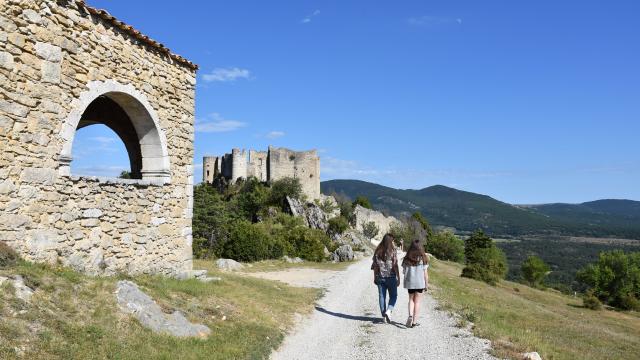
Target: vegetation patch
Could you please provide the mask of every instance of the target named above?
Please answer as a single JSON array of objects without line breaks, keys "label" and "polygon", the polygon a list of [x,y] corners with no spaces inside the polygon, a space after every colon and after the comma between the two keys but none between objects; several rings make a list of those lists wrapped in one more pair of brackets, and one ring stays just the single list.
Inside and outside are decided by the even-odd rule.
[{"label": "vegetation patch", "polygon": [[583,308],[581,298],[571,297],[554,290],[539,290],[520,284],[507,281],[499,281],[494,287],[482,282],[460,277],[463,265],[442,261],[433,261],[430,270],[430,280],[434,294],[445,308],[461,315],[464,320],[473,317],[473,331],[477,336],[491,340],[494,348],[495,355],[519,360],[524,352],[536,351],[545,359],[636,359],[640,349],[640,315],[636,312],[625,312],[605,310],[596,312]]},{"label": "vegetation patch", "polygon": [[198,263],[199,268],[206,268],[211,275],[223,277],[219,282],[203,283],[197,280],[182,281],[155,276],[144,276],[128,278],[136,283],[164,309],[168,312],[180,309],[190,321],[204,324],[213,331],[207,339],[182,339],[153,333],[140,325],[135,319],[119,312],[114,294],[115,284],[121,278],[93,278],[62,268],[21,262],[14,266],[0,270],[0,276],[21,275],[37,288],[29,303],[16,299],[12,287],[5,283],[0,289],[0,358],[55,359],[251,359],[266,358],[281,342],[286,332],[293,325],[294,313],[309,313],[320,292],[316,289],[290,287],[281,283],[217,271],[211,262]]}]

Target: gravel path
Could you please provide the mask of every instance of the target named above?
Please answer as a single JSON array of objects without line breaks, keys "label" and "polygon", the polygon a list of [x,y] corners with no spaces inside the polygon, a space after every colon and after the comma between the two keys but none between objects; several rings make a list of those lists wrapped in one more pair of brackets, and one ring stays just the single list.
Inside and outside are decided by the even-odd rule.
[{"label": "gravel path", "polygon": [[[320,282],[317,277],[313,279],[314,285],[320,285],[328,290],[326,295],[319,301],[313,314],[301,321],[291,335],[287,337],[280,349],[272,354],[271,359],[470,359],[495,359],[487,353],[490,346],[488,341],[473,337],[469,332],[455,326],[456,321],[445,312],[436,310],[436,302],[429,294],[423,300],[422,312],[419,321],[422,325],[408,330],[403,324],[408,315],[407,304],[408,300],[407,291],[400,286],[396,310],[392,317],[393,325],[380,322],[376,287],[373,283],[369,260],[364,260],[350,266],[346,271],[327,276]],[[295,282],[300,286],[300,279]]]}]

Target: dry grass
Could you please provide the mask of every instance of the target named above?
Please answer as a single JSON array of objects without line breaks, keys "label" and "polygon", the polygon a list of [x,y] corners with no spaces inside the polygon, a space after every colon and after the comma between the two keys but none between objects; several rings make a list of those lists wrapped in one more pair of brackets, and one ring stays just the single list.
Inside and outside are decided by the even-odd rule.
[{"label": "dry grass", "polygon": [[[327,262],[315,262],[305,261],[301,263],[290,263],[280,260],[265,260],[263,261],[256,262],[249,264],[245,264],[245,268],[241,271],[246,272],[263,272],[278,271],[290,269],[303,268],[340,271],[344,270],[355,262],[340,262],[336,263],[325,261]],[[201,260],[194,262],[194,268],[202,269],[211,268],[210,262]]]},{"label": "dry grass", "polygon": [[583,308],[581,299],[570,297],[553,290],[538,290],[520,284],[504,281],[494,287],[486,284],[459,276],[462,268],[459,264],[437,261],[430,268],[430,275],[435,295],[441,303],[441,307],[460,314],[464,321],[471,321],[475,324],[474,331],[478,336],[492,340],[496,355],[516,359],[523,352],[538,351],[544,359],[637,359],[640,352],[640,314],[632,312],[602,311],[594,311]]},{"label": "dry grass", "polygon": [[114,294],[116,278],[91,278],[66,269],[23,263],[17,266],[0,271],[0,275],[22,274],[29,285],[37,289],[29,305],[14,297],[12,286],[5,283],[0,289],[0,358],[53,359],[264,359],[281,343],[287,330],[292,326],[295,313],[308,313],[319,294],[319,290],[288,287],[280,283],[232,274],[211,274],[223,277],[221,282],[203,283],[196,280],[182,281],[150,276],[131,278],[137,283],[166,310],[180,309],[191,321],[203,323],[211,328],[213,334],[207,339],[181,339],[155,334],[141,327],[137,321],[118,312]]}]

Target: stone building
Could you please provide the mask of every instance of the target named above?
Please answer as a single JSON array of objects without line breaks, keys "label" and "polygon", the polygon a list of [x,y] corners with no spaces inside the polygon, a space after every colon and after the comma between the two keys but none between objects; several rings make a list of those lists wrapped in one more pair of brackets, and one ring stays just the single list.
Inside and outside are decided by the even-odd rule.
[{"label": "stone building", "polygon": [[215,177],[220,174],[230,181],[235,182],[240,178],[254,177],[263,182],[273,181],[287,177],[296,178],[300,180],[304,194],[310,199],[320,199],[320,161],[316,150],[304,151],[293,151],[288,149],[269,146],[268,151],[262,152],[251,150],[247,153],[244,149],[233,149],[232,153],[217,157],[205,156],[203,160],[203,182],[212,183]]},{"label": "stone building", "polygon": [[[60,263],[91,274],[138,273],[157,273],[181,276],[192,272],[191,224],[193,184],[194,92],[197,66],[101,10],[93,9],[80,0],[0,0],[0,239],[15,249],[26,259],[39,262]],[[122,140],[128,152],[133,180],[74,176],[70,171],[73,140],[77,130],[93,124],[103,124],[112,129]]]}]

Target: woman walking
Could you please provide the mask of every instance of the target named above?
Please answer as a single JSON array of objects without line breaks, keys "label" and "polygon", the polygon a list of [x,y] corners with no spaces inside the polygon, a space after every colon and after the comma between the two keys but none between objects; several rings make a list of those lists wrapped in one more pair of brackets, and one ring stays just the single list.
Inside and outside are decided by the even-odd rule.
[{"label": "woman walking", "polygon": [[422,294],[426,289],[428,285],[428,275],[427,271],[429,264],[429,259],[420,240],[416,239],[412,243],[405,256],[402,263],[404,279],[404,287],[408,290],[409,296],[409,301],[408,305],[409,311],[409,316],[406,323],[407,329],[421,325],[417,322]]},{"label": "woman walking", "polygon": [[[378,286],[379,304],[383,322],[387,323],[391,323],[390,316],[392,315],[393,309],[397,300],[397,288],[399,285],[399,270],[396,249],[394,245],[394,237],[387,233],[376,249],[373,256],[373,262],[371,268],[374,272],[374,283]],[[386,303],[387,291],[389,295],[389,299],[388,306]]]}]

